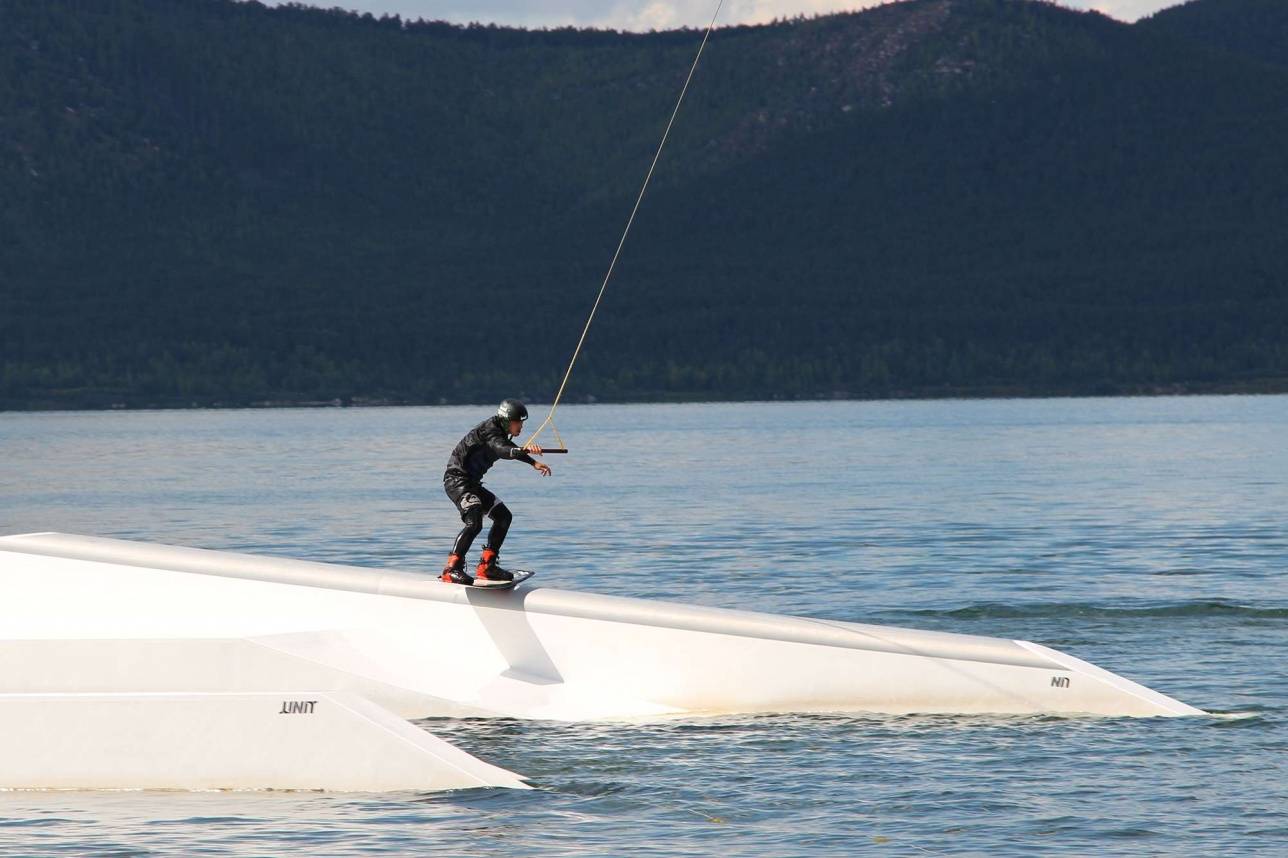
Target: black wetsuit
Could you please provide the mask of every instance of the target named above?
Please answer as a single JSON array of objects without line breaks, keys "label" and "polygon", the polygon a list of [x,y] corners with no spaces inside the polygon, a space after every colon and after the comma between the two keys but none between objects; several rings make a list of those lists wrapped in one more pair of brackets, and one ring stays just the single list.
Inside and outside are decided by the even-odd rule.
[{"label": "black wetsuit", "polygon": [[488,536],[488,548],[499,553],[513,516],[506,506],[481,484],[482,478],[498,459],[514,459],[533,465],[535,460],[509,439],[507,422],[497,415],[480,423],[464,436],[452,451],[444,476],[444,490],[456,506],[465,525],[456,540],[452,553],[463,559],[482,528],[483,514],[494,520]]}]

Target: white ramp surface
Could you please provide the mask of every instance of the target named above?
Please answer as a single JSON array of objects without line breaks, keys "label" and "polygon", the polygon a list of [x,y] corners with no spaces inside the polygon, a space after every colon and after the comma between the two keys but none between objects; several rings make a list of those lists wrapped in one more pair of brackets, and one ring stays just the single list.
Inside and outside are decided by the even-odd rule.
[{"label": "white ramp surface", "polygon": [[497,593],[444,584],[425,575],[60,534],[31,534],[0,538],[0,692],[228,692],[311,689],[354,692],[404,717],[496,716],[574,720],[656,717],[677,714],[825,711],[908,713],[1051,713],[1135,716],[1202,714],[1200,710],[1065,654],[1020,641],[736,611],[540,588]]},{"label": "white ramp surface", "polygon": [[0,694],[0,789],[95,789],[429,791],[484,787],[527,788],[517,775],[481,761],[359,697],[342,692],[238,694]]}]

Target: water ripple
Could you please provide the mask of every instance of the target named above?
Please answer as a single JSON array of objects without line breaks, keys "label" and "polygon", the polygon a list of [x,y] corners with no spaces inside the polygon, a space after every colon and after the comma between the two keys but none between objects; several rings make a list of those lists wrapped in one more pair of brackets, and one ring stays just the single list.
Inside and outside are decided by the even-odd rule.
[{"label": "water ripple", "polygon": [[[538,789],[359,795],[303,793],[0,793],[0,853],[17,855],[242,856],[262,855],[739,856],[992,855],[1288,854],[1288,740],[1284,571],[1288,567],[1288,397],[775,404],[561,408],[561,430],[573,448],[549,481],[499,465],[489,483],[517,514],[506,554],[539,571],[542,585],[849,621],[880,622],[1042,641],[1215,712],[1211,718],[1169,719],[814,714],[676,719],[653,723],[603,724],[432,719],[421,725],[485,759],[529,776]],[[441,493],[438,470],[458,435],[480,418],[480,408],[0,414],[0,532],[62,530],[433,573],[460,523]]]}]

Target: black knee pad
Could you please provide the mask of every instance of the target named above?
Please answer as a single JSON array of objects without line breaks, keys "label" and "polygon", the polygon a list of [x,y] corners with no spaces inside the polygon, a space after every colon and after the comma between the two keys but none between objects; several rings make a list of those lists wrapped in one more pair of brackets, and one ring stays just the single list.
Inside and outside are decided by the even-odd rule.
[{"label": "black knee pad", "polygon": [[476,532],[482,530],[483,516],[483,512],[481,506],[476,504],[469,507],[461,512],[461,519],[468,528]]},{"label": "black knee pad", "polygon": [[497,503],[488,514],[492,520],[499,523],[501,522],[508,523],[512,521],[512,514],[504,503]]}]

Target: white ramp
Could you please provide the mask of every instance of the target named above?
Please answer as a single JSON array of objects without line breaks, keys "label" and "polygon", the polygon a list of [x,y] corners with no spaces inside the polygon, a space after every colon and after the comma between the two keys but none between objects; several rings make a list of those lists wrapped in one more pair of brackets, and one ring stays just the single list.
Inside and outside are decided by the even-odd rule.
[{"label": "white ramp", "polygon": [[483,762],[361,698],[344,692],[285,693],[113,694],[0,694],[0,789],[95,789],[429,791],[484,787],[527,788],[515,774]]},{"label": "white ramp", "polygon": [[897,713],[1057,713],[1143,716],[1203,714],[1199,710],[1065,654],[1027,642],[717,609],[537,588],[498,593],[445,584],[424,575],[68,535],[31,534],[0,538],[0,692],[339,690],[357,693],[404,717],[471,715],[577,720],[652,717],[683,713],[858,711]]}]

